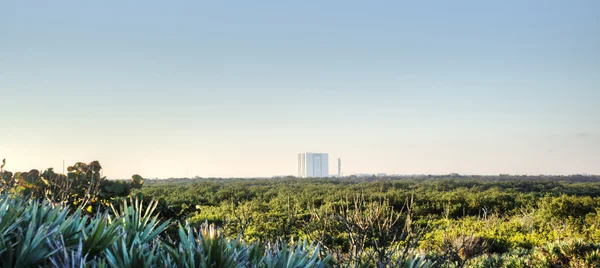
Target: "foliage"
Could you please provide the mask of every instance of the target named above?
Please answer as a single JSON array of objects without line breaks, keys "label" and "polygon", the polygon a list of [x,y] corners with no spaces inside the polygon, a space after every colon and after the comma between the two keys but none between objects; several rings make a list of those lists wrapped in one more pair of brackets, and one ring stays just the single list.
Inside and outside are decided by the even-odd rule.
[{"label": "foliage", "polygon": [[2,162],[0,175],[0,266],[120,267],[454,267],[596,267],[600,262],[600,176],[560,176],[518,177],[514,176],[468,177],[458,175],[385,178],[269,179],[212,179],[146,180],[135,174],[130,181],[110,181],[101,176],[101,167],[98,162],[74,164],[67,175],[57,174],[50,170],[9,173]]},{"label": "foliage", "polygon": [[111,204],[112,200],[116,198],[129,196],[133,189],[141,189],[144,183],[144,179],[139,175],[133,175],[130,182],[118,180],[109,180],[101,175],[102,168],[99,162],[95,161],[88,163],[78,162],[67,168],[68,172],[66,175],[55,173],[52,167],[42,172],[33,169],[28,172],[17,172],[13,174],[3,170],[5,163],[4,159],[0,173],[0,193],[6,193],[17,194],[29,198],[49,201],[54,203],[76,207],[80,206],[85,208],[89,213],[100,211]]},{"label": "foliage", "polygon": [[[489,263],[512,263],[519,268],[525,259],[533,264],[533,254],[541,255],[541,249],[553,243],[581,240],[590,243],[600,243],[600,178],[592,176],[517,177],[504,175],[488,177],[463,177],[453,175],[436,177],[362,178],[298,179],[292,178],[266,179],[198,179],[147,180],[147,185],[139,191],[147,197],[164,199],[174,206],[199,207],[187,217],[192,224],[198,225],[207,222],[220,226],[226,235],[233,239],[239,236],[246,241],[276,241],[283,238],[307,239],[318,243],[323,253],[331,255],[336,265],[349,267],[376,266],[398,266],[404,259],[413,260],[419,256],[435,266],[470,266],[476,262]],[[593,249],[584,252],[594,257]]]},{"label": "foliage", "polygon": [[32,267],[36,266],[75,267],[244,267],[252,266],[261,267],[327,267],[331,257],[320,258],[319,246],[303,244],[296,245],[287,243],[265,245],[258,243],[246,244],[238,239],[228,239],[213,225],[206,225],[197,231],[189,226],[179,228],[179,237],[173,239],[164,232],[169,221],[160,221],[155,213],[156,201],[144,208],[141,201],[134,199],[125,202],[111,214],[104,213],[91,216],[85,215],[79,207],[70,215],[68,207],[35,200],[27,200],[18,196],[0,195],[0,264],[4,267]]}]

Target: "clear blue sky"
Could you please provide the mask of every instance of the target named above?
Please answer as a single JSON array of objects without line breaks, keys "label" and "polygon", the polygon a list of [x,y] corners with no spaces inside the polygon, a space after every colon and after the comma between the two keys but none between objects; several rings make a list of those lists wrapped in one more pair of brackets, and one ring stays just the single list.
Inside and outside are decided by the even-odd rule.
[{"label": "clear blue sky", "polygon": [[[296,173],[296,154],[300,152],[328,152],[331,159],[342,158],[345,173],[374,172],[400,173],[535,174],[600,173],[600,1],[516,1],[100,1],[23,1],[3,0],[0,5],[0,158],[7,158],[9,170],[54,167],[61,170],[62,162],[101,160],[107,176],[121,179],[137,172],[146,177],[209,176],[265,176]],[[335,161],[331,161],[329,170],[335,170]]]}]

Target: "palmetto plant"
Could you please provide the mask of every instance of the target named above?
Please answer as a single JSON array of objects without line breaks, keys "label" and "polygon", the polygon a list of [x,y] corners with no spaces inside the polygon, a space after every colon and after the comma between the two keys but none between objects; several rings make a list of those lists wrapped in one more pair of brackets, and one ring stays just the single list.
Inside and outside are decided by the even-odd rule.
[{"label": "palmetto plant", "polygon": [[157,248],[160,242],[150,243],[142,243],[136,238],[131,245],[128,245],[124,236],[111,246],[106,252],[106,260],[110,267],[116,267],[130,268],[141,267],[157,267],[157,258],[161,256],[157,252]]},{"label": "palmetto plant", "polygon": [[331,259],[330,255],[324,259],[319,259],[319,245],[315,246],[312,244],[307,244],[306,240],[305,240],[297,245],[290,245],[286,243],[283,243],[279,246],[268,251],[260,266],[266,268],[286,268],[309,267],[327,267]]},{"label": "palmetto plant", "polygon": [[108,248],[115,243],[119,237],[124,235],[122,231],[122,227],[118,224],[114,222],[110,222],[107,215],[100,215],[91,219],[84,230],[81,234],[82,238],[81,241],[83,253],[90,256],[96,256],[104,252]]},{"label": "palmetto plant", "polygon": [[130,199],[128,203],[125,199],[117,211],[113,206],[114,218],[110,223],[120,226],[120,230],[124,230],[122,236],[111,244],[106,251],[106,259],[108,264],[113,267],[153,267],[157,265],[162,247],[162,243],[158,236],[165,231],[169,222],[167,221],[160,223],[158,216],[154,213],[158,202],[151,202],[148,206],[144,207],[143,203],[138,199]]},{"label": "palmetto plant", "polygon": [[65,206],[25,199],[8,195],[0,195],[0,267],[7,267],[108,267],[263,267],[267,268],[284,267],[326,267],[331,257],[319,258],[319,248],[308,245],[306,241],[297,245],[284,243],[268,245],[258,243],[246,244],[239,239],[227,239],[221,231],[212,225],[205,225],[198,229],[190,226],[179,226],[178,237],[169,238],[165,231],[169,221],[161,221],[156,214],[156,202],[152,202],[146,207],[137,198],[122,202],[118,209],[114,208],[112,214],[104,213],[91,216],[82,213],[82,208],[71,210]]},{"label": "palmetto plant", "polygon": [[61,235],[60,240],[54,241],[48,241],[51,245],[55,252],[49,259],[51,264],[55,267],[76,268],[82,268],[87,266],[86,264],[87,254],[84,255],[83,248],[83,244],[81,239],[76,249],[71,249],[65,246],[64,240]]},{"label": "palmetto plant", "polygon": [[158,202],[152,201],[148,206],[144,207],[144,203],[137,199],[130,198],[128,203],[125,199],[121,204],[118,210],[113,207],[114,216],[114,222],[121,225],[126,234],[125,238],[127,246],[131,246],[135,241],[142,244],[148,243],[154,240],[159,234],[163,233],[169,224],[168,220],[161,223],[158,218],[158,216],[155,212]]},{"label": "palmetto plant", "polygon": [[399,259],[396,264],[396,267],[401,268],[427,268],[432,267],[435,263],[431,261],[426,259],[425,256],[420,255],[422,256],[412,256]]},{"label": "palmetto plant", "polygon": [[180,244],[175,248],[169,248],[169,251],[177,267],[246,267],[248,260],[247,247],[238,240],[229,240],[223,236],[223,234],[212,225],[206,225],[197,230],[188,226],[184,227],[180,225],[178,233]]},{"label": "palmetto plant", "polygon": [[251,267],[274,268],[283,268],[292,267],[296,268],[307,267],[326,267],[330,266],[331,257],[327,257],[322,260],[319,256],[319,247],[305,242],[293,245],[286,242],[282,242],[274,244],[266,244],[255,243],[247,245],[238,239],[231,240],[226,238],[221,231],[210,225],[205,224],[201,228],[197,230],[188,226],[179,226],[179,238],[180,242],[178,247],[169,249],[170,253],[168,258],[169,262],[178,267]]},{"label": "palmetto plant", "polygon": [[51,256],[54,252],[46,241],[54,237],[58,232],[58,224],[44,224],[44,215],[51,219],[60,214],[58,209],[50,207],[51,211],[40,211],[49,206],[45,203],[41,204],[37,202],[25,202],[19,199],[14,199],[10,197],[4,197],[0,204],[0,261],[3,267],[27,267],[32,266]]}]

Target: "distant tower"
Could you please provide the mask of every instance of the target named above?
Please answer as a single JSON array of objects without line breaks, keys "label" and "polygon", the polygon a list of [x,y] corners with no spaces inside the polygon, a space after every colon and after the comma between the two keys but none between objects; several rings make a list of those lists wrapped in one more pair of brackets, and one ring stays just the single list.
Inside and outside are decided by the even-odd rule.
[{"label": "distant tower", "polygon": [[338,177],[341,177],[341,158],[338,158]]},{"label": "distant tower", "polygon": [[308,152],[306,153],[302,153],[298,155],[298,171],[299,177],[308,178],[325,178],[329,177],[329,170],[328,153],[312,153]]}]

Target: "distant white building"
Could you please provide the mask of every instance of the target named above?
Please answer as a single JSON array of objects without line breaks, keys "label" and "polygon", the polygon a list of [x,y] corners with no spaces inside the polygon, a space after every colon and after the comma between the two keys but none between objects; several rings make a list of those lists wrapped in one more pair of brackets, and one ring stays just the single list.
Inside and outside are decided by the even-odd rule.
[{"label": "distant white building", "polygon": [[328,153],[312,153],[308,152],[304,153],[298,154],[298,177],[311,178],[309,177],[320,178],[329,177],[328,160]]}]

